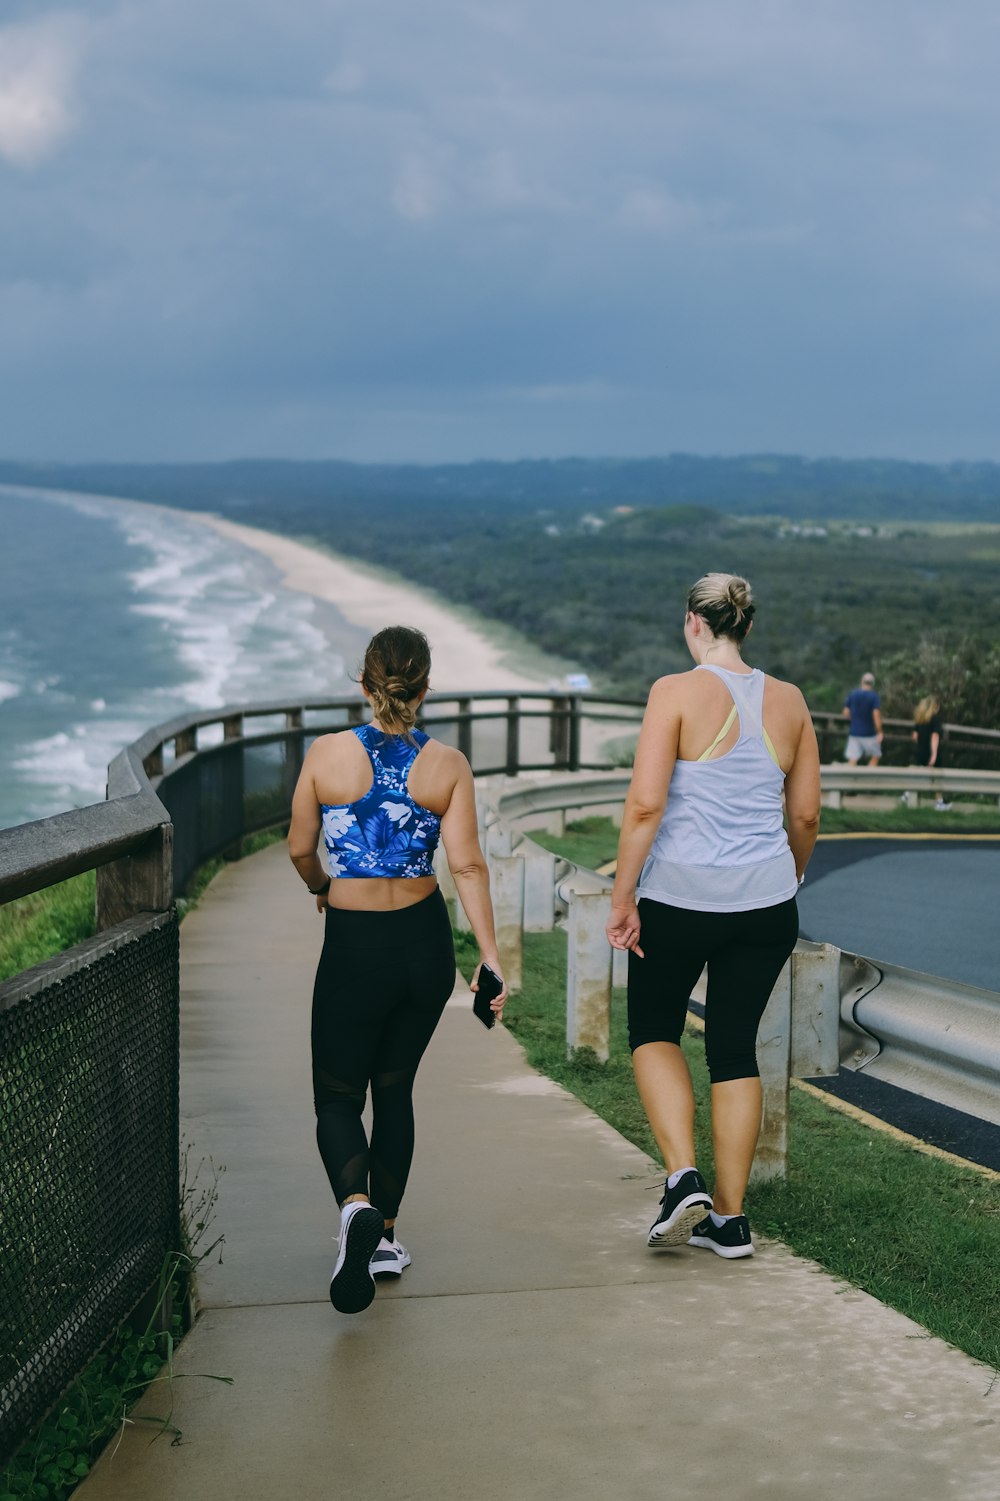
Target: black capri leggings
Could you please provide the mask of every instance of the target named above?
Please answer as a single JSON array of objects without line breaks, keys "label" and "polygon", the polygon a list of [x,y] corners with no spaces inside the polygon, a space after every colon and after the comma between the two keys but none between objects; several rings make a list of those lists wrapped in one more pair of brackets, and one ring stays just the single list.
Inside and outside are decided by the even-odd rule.
[{"label": "black capri leggings", "polygon": [[691,991],[707,962],[708,970],[705,1036],[706,1056],[712,1083],[757,1076],[756,1039],[760,1020],[779,974],[796,943],[800,926],[795,898],[776,905],[742,912],[708,912],[683,909],[645,898],[638,902],[644,959],[629,953],[628,980],[629,1043],[632,1050],[646,1043],[660,1041],[680,1044]]},{"label": "black capri leggings", "polygon": [[[412,906],[394,911],[327,910],[324,945],[315,981],[312,1016],[313,1085],[319,1150],[338,1204],[354,1194],[366,1194],[387,1219],[396,1218],[412,1160],[414,1137],[412,1091],[416,1070],[454,986],[456,970],[451,927],[445,901],[438,890]],[[372,1133],[369,1145],[362,1118],[369,1084],[372,1092]]]}]

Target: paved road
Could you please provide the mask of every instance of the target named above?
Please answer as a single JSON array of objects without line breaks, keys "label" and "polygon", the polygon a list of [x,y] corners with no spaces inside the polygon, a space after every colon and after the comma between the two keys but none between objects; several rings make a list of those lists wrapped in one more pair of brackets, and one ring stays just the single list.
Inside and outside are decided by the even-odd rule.
[{"label": "paved road", "polygon": [[996,920],[997,893],[1000,888],[1000,841],[878,839],[820,840],[798,899],[804,936],[828,941],[849,952],[991,990],[1000,990],[1000,924]]},{"label": "paved road", "polygon": [[[799,898],[803,936],[831,942],[852,953],[995,991],[1000,989],[1000,927],[995,918],[996,893],[1000,886],[1000,840],[978,841],[937,837],[924,840],[882,837],[820,840]],[[813,1081],[820,1087],[928,1143],[995,1170],[1000,1170],[1000,1127],[904,1090],[861,1072],[842,1071],[838,1079]]]}]

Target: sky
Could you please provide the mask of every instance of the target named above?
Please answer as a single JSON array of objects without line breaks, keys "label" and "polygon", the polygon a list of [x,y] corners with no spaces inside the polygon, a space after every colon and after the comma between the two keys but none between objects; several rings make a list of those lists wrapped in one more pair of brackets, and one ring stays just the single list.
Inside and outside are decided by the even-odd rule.
[{"label": "sky", "polygon": [[1000,460],[1000,88],[1000,6],[984,0],[615,0],[179,0],[5,0],[0,13],[0,457],[43,460],[207,460],[254,456],[433,462],[570,455],[783,452],[817,456]]}]

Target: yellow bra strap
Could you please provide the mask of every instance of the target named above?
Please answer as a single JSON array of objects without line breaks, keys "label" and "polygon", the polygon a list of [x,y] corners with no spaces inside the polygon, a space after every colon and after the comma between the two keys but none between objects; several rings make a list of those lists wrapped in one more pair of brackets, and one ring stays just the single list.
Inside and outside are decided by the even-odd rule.
[{"label": "yellow bra strap", "polygon": [[781,770],[780,762],[773,744],[769,735],[765,728],[762,727],[762,735],[764,744],[770,756],[775,763]]},{"label": "yellow bra strap", "polygon": [[737,708],[734,704],[722,728],[708,748],[698,758],[699,762],[710,760],[715,750],[728,733],[737,715]]}]

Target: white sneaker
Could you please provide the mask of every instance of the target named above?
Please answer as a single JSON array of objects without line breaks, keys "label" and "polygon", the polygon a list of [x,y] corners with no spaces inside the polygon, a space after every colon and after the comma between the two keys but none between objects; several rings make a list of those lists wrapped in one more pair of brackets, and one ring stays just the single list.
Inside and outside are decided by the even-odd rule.
[{"label": "white sneaker", "polygon": [[375,1284],[369,1270],[369,1262],[384,1231],[384,1219],[380,1211],[364,1201],[354,1201],[347,1205],[342,1212],[338,1254],[330,1284],[330,1297],[335,1309],[344,1313],[357,1313],[368,1307],[375,1296]]},{"label": "white sneaker", "polygon": [[935,803],[935,811],[947,811],[951,809],[952,805],[951,803],[939,798]]},{"label": "white sneaker", "polygon": [[411,1264],[411,1257],[403,1244],[394,1238],[383,1236],[369,1262],[369,1271],[372,1276],[400,1276],[403,1269]]}]

